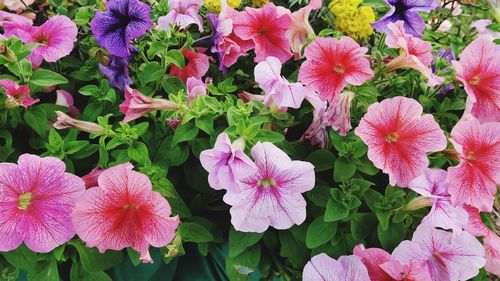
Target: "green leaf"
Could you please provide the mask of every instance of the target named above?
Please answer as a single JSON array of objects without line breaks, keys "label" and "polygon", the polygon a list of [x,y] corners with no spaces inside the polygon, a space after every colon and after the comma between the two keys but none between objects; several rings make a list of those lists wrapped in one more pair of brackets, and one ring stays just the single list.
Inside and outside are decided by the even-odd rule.
[{"label": "green leaf", "polygon": [[41,262],[36,266],[35,270],[31,271],[28,272],[28,281],[59,281],[59,275],[57,265],[57,263],[54,258],[49,261],[45,261]]},{"label": "green leaf", "polygon": [[244,251],[249,247],[257,243],[262,237],[264,233],[262,233],[240,232],[231,227],[229,233],[229,257],[235,257],[240,254]]},{"label": "green leaf", "polygon": [[307,230],[306,241],[306,246],[311,249],[312,249],[324,244],[329,241],[335,236],[337,228],[337,223],[326,222],[323,216],[319,216],[309,226]]},{"label": "green leaf", "polygon": [[257,244],[247,249],[242,253],[235,257],[228,257],[226,260],[226,273],[231,281],[243,281],[248,280],[249,274],[258,270],[259,263],[261,254],[261,249],[260,244]]},{"label": "green leaf", "polygon": [[88,272],[97,272],[109,269],[115,266],[121,262],[123,257],[122,252],[118,251],[107,250],[105,253],[101,253],[95,248],[88,248],[80,242],[72,240],[68,243],[75,247],[80,257],[80,260],[84,270]]},{"label": "green leaf", "polygon": [[180,51],[178,50],[169,50],[167,53],[166,60],[167,62],[172,63],[179,67],[180,68],[184,68],[185,66],[185,61],[184,57]]},{"label": "green leaf", "polygon": [[65,149],[65,153],[69,155],[73,154],[80,151],[89,144],[89,141],[83,140],[79,141],[74,141],[66,142],[64,145]]},{"label": "green leaf", "polygon": [[102,94],[100,94],[101,90],[98,86],[94,85],[87,85],[81,88],[80,88],[78,92],[83,95],[86,96],[91,96],[98,97]]},{"label": "green leaf", "polygon": [[198,134],[198,130],[199,131],[197,127],[191,123],[185,123],[176,128],[176,129],[173,136],[172,145],[175,145],[181,142],[193,140]]},{"label": "green leaf", "polygon": [[335,182],[342,182],[343,179],[348,179],[352,177],[355,174],[356,170],[356,165],[350,160],[344,157],[340,157],[335,161],[333,174]]},{"label": "green leaf", "polygon": [[202,225],[195,223],[185,222],[180,225],[178,232],[180,234],[182,241],[187,242],[193,242],[200,243],[213,241],[214,239],[213,235],[204,227]]},{"label": "green leaf", "polygon": [[45,69],[39,69],[35,71],[34,71],[31,77],[29,82],[30,84],[42,87],[47,87],[55,85],[64,84],[69,82],[66,78],[59,74]]},{"label": "green leaf", "polygon": [[209,135],[213,135],[214,131],[214,124],[213,126],[214,121],[214,117],[209,115],[205,115],[195,119],[195,123],[196,127],[197,127]]},{"label": "green leaf", "polygon": [[96,272],[88,272],[82,269],[80,264],[78,263],[73,263],[71,267],[70,276],[70,281],[112,281],[112,280],[106,273],[102,271]]},{"label": "green leaf", "polygon": [[255,137],[256,140],[263,142],[267,142],[276,143],[283,142],[285,139],[285,137],[280,133],[272,131],[262,129],[261,131],[260,129]]},{"label": "green leaf", "polygon": [[385,199],[383,195],[376,191],[372,189],[367,189],[363,194],[363,198],[366,203],[372,212],[377,212],[378,210],[378,208],[376,206],[377,203],[380,203],[385,201]]},{"label": "green leaf", "polygon": [[127,148],[127,153],[130,158],[139,163],[143,163],[147,160],[149,159],[149,155],[147,146],[144,143],[140,142],[136,142]]},{"label": "green leaf", "polygon": [[391,223],[386,230],[382,229],[381,225],[378,226],[377,233],[379,240],[381,244],[384,249],[390,252],[398,245],[399,245],[401,241],[405,239],[407,229],[403,223],[396,223],[398,224]]},{"label": "green leaf", "polygon": [[155,81],[160,81],[164,74],[164,70],[163,70],[158,62],[152,62],[145,64],[141,65],[140,70],[138,77],[142,85],[145,85],[150,82]]},{"label": "green leaf", "polygon": [[24,119],[27,125],[31,127],[38,135],[43,136],[46,132],[48,128],[47,121],[47,116],[45,112],[41,109],[37,107],[33,107],[29,109],[24,113]]},{"label": "green leaf", "polygon": [[334,163],[336,159],[335,155],[331,152],[328,150],[324,149],[320,149],[315,151],[308,155],[305,161],[309,162],[314,165],[314,168],[316,172],[320,172],[328,170],[334,167]]},{"label": "green leaf", "polygon": [[281,256],[289,259],[292,264],[297,268],[303,268],[306,263],[307,263],[310,253],[308,249],[303,242],[299,241],[288,231],[279,231],[280,253]]},{"label": "green leaf", "polygon": [[330,197],[330,187],[321,185],[317,185],[310,191],[305,194],[309,197],[308,198],[313,202],[313,204],[319,207],[325,208]]},{"label": "green leaf", "polygon": [[338,221],[348,217],[349,213],[349,210],[344,204],[337,201],[333,199],[329,199],[326,208],[324,217],[325,221],[330,222]]},{"label": "green leaf", "polygon": [[377,225],[377,221],[375,215],[372,213],[355,213],[351,218],[351,223],[350,225],[351,229],[351,233],[356,240],[362,241],[372,233]]},{"label": "green leaf", "polygon": [[12,251],[6,252],[1,253],[7,261],[12,265],[18,268],[28,270],[28,271],[32,270],[36,267],[38,254],[33,252],[27,248],[24,244],[23,244],[16,249]]}]

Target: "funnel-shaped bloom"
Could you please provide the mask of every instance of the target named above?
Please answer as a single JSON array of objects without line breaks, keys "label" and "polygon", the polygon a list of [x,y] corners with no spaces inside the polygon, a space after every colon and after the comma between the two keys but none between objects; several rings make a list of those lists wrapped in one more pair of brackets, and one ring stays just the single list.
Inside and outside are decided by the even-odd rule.
[{"label": "funnel-shaped bloom", "polygon": [[467,46],[459,56],[460,60],[452,62],[455,70],[457,79],[462,82],[468,95],[466,105],[466,109],[464,115],[464,119],[470,119],[470,115],[481,122],[500,121],[500,47],[494,43],[484,39],[477,39]]},{"label": "funnel-shaped bloom", "polygon": [[263,232],[270,226],[279,229],[287,229],[294,225],[303,223],[306,217],[306,202],[301,193],[311,190],[315,183],[314,167],[311,163],[300,161],[292,161],[287,154],[272,144],[259,142],[251,150],[257,168],[255,172],[250,171],[239,179],[241,192],[237,194],[226,193],[226,201],[232,206],[230,210],[232,223],[236,230],[246,232]]},{"label": "funnel-shaped bloom", "polygon": [[173,240],[179,221],[179,216],[171,217],[171,210],[167,200],[158,193],[153,191],[151,183],[146,175],[133,171],[133,166],[129,162],[104,170],[98,178],[98,186],[88,189],[78,199],[72,214],[72,221],[78,236],[90,247],[97,247],[99,251],[103,253],[108,249],[119,250],[129,246],[140,253],[140,259],[144,262],[152,262],[148,249],[150,245],[157,247],[163,247]]},{"label": "funnel-shaped bloom", "polygon": [[451,140],[460,158],[460,164],[456,166],[448,168],[447,182],[449,191],[451,195],[451,201],[456,205],[467,204],[477,208],[482,211],[492,212],[494,197],[497,190],[497,185],[500,184],[500,157],[500,123],[496,122],[492,122],[480,124],[476,119],[469,121],[461,121],[451,130]]},{"label": "funnel-shaped bloom", "polygon": [[154,99],[150,97],[146,96],[135,89],[126,86],[124,96],[125,94],[125,101],[119,105],[120,110],[125,116],[123,122],[127,123],[131,121],[139,118],[154,110],[173,110],[178,108],[178,105],[168,100],[162,99]]},{"label": "funnel-shaped bloom", "polygon": [[84,121],[79,120],[75,119],[64,113],[60,111],[56,111],[57,117],[57,121],[53,125],[53,127],[59,130],[69,128],[74,128],[88,133],[101,134],[105,132],[105,129],[101,126],[95,123]]},{"label": "funnel-shaped bloom", "polygon": [[361,259],[362,263],[366,266],[371,281],[390,281],[394,280],[380,267],[380,265],[390,261],[392,256],[383,249],[375,248],[371,248],[365,249],[364,244],[360,244],[355,246],[353,250],[353,254]]},{"label": "funnel-shaped bloom", "polygon": [[180,79],[185,83],[189,77],[194,77],[200,79],[206,74],[209,68],[209,57],[202,53],[194,51],[190,49],[185,49],[182,53],[186,60],[184,68],[180,68],[175,65],[170,65],[170,71],[169,75],[174,76]]},{"label": "funnel-shaped bloom", "polygon": [[40,99],[34,99],[30,97],[30,90],[28,86],[24,85],[19,85],[11,80],[0,80],[0,86],[5,90],[7,97],[5,103],[8,108],[19,106],[20,105],[27,109],[31,105],[37,103]]},{"label": "funnel-shaped bloom", "polygon": [[71,117],[75,117],[80,113],[78,109],[74,104],[74,101],[72,95],[68,92],[64,90],[58,90],[57,89],[56,94],[57,95],[55,104],[63,106],[68,108],[68,112]]},{"label": "funnel-shaped bloom", "polygon": [[207,94],[207,89],[205,83],[200,79],[198,79],[194,77],[187,78],[186,85],[188,96],[188,101],[190,102],[197,98],[196,97]]},{"label": "funnel-shaped bloom", "polygon": [[203,0],[169,0],[168,3],[170,10],[168,14],[159,18],[158,21],[158,27],[159,27],[168,31],[170,29],[170,25],[175,25],[179,26],[179,29],[182,30],[188,27],[189,25],[194,24],[198,25],[199,32],[203,32],[203,23],[202,19],[198,13],[200,8],[203,4]]},{"label": "funnel-shaped bloom", "polygon": [[293,52],[296,59],[300,58],[302,49],[307,41],[308,37],[315,35],[314,31],[309,22],[309,16],[311,11],[321,8],[323,0],[311,0],[308,5],[292,13],[292,24],[290,28],[286,33],[289,40],[291,44],[291,48]]},{"label": "funnel-shaped bloom", "polygon": [[110,85],[117,88],[124,91],[126,87],[131,85],[132,82],[129,76],[128,62],[126,58],[118,57],[111,54],[107,65],[99,64],[99,68],[102,74],[108,78]]},{"label": "funnel-shaped bloom", "polygon": [[304,268],[302,278],[303,281],[320,281],[324,280],[347,281],[371,281],[366,268],[361,261],[359,257],[355,256],[342,256],[337,260],[333,259],[326,254],[322,253],[311,258]]},{"label": "funnel-shaped bloom", "polygon": [[32,252],[46,253],[68,241],[76,234],[71,221],[70,214],[76,200],[84,190],[84,183],[79,177],[65,172],[65,163],[59,159],[52,157],[41,158],[35,155],[24,154],[19,157],[17,165],[12,163],[0,163],[0,251],[8,251],[16,249],[23,241]]},{"label": "funnel-shaped bloom", "polygon": [[426,114],[422,116],[423,108],[417,101],[404,97],[394,97],[369,106],[368,111],[360,122],[355,132],[368,146],[368,158],[385,173],[389,174],[389,181],[391,185],[398,185],[405,188],[410,181],[422,173],[429,163],[426,153],[440,151],[446,148],[447,142],[444,134],[432,115]]},{"label": "funnel-shaped bloom", "polygon": [[362,56],[369,50],[361,46],[352,39],[348,37],[343,37],[339,40],[332,38],[317,38],[311,44],[306,47],[305,52],[306,61],[302,63],[299,71],[298,80],[318,93],[321,99],[326,101],[333,102],[337,99],[340,93],[348,84],[353,85],[361,85],[373,77],[373,72],[370,67],[370,62]]}]

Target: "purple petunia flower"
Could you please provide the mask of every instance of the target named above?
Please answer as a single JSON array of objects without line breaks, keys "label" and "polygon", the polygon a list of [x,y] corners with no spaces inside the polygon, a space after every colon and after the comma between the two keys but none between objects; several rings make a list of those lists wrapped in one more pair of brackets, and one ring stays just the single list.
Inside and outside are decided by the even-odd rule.
[{"label": "purple petunia flower", "polygon": [[124,58],[130,57],[130,40],[143,36],[147,30],[151,28],[152,24],[150,13],[152,7],[137,0],[111,0],[106,5],[108,10],[104,12],[97,12],[91,23],[91,29],[96,39],[97,43],[105,48],[113,55]]},{"label": "purple petunia flower", "polygon": [[[435,62],[436,64],[436,59],[439,58],[446,60],[450,65],[452,61],[455,60],[455,56],[450,46],[448,48],[444,50],[442,49],[438,51],[438,54],[436,58],[435,56],[431,67],[432,71],[434,72],[436,71],[436,67]],[[439,94],[444,95],[454,89],[454,87],[453,83],[449,83],[445,85],[445,86],[439,93]],[[445,72],[450,72],[452,69],[448,67],[445,68],[440,71]],[[436,88],[440,86],[438,86],[433,87]]]},{"label": "purple petunia flower", "polygon": [[107,77],[111,85],[121,90],[124,90],[126,86],[133,84],[129,76],[128,63],[127,59],[111,55],[109,59],[108,65],[106,66],[99,64],[99,68],[103,74]]},{"label": "purple petunia flower", "polygon": [[390,22],[404,21],[404,27],[407,32],[421,39],[425,24],[424,21],[418,12],[429,12],[437,8],[440,4],[439,0],[384,0],[390,7],[389,11],[378,21],[372,24],[372,25],[377,31],[386,33],[390,31],[387,26]]}]

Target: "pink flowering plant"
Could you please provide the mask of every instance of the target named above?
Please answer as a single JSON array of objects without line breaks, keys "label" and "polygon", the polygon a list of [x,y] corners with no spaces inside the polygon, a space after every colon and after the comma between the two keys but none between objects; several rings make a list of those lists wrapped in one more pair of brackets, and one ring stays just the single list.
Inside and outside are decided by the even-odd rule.
[{"label": "pink flowering plant", "polygon": [[59,281],[253,280],[370,281],[492,281],[500,275],[500,200],[497,192],[500,182],[500,29],[498,1],[474,0],[158,0],[0,0],[0,280]]}]

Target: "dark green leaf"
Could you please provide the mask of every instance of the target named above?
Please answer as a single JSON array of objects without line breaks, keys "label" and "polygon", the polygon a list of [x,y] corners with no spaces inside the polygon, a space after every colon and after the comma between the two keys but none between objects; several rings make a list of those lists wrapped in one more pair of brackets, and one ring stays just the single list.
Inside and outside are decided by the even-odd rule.
[{"label": "dark green leaf", "polygon": [[315,219],[309,226],[307,230],[306,242],[306,246],[311,249],[315,248],[331,240],[335,235],[337,228],[337,223],[326,222],[324,217],[320,216]]},{"label": "dark green leaf", "polygon": [[231,228],[229,232],[229,256],[234,257],[242,253],[246,249],[251,246],[257,243],[262,237],[264,233],[260,233],[240,232],[233,229],[235,228]]}]

